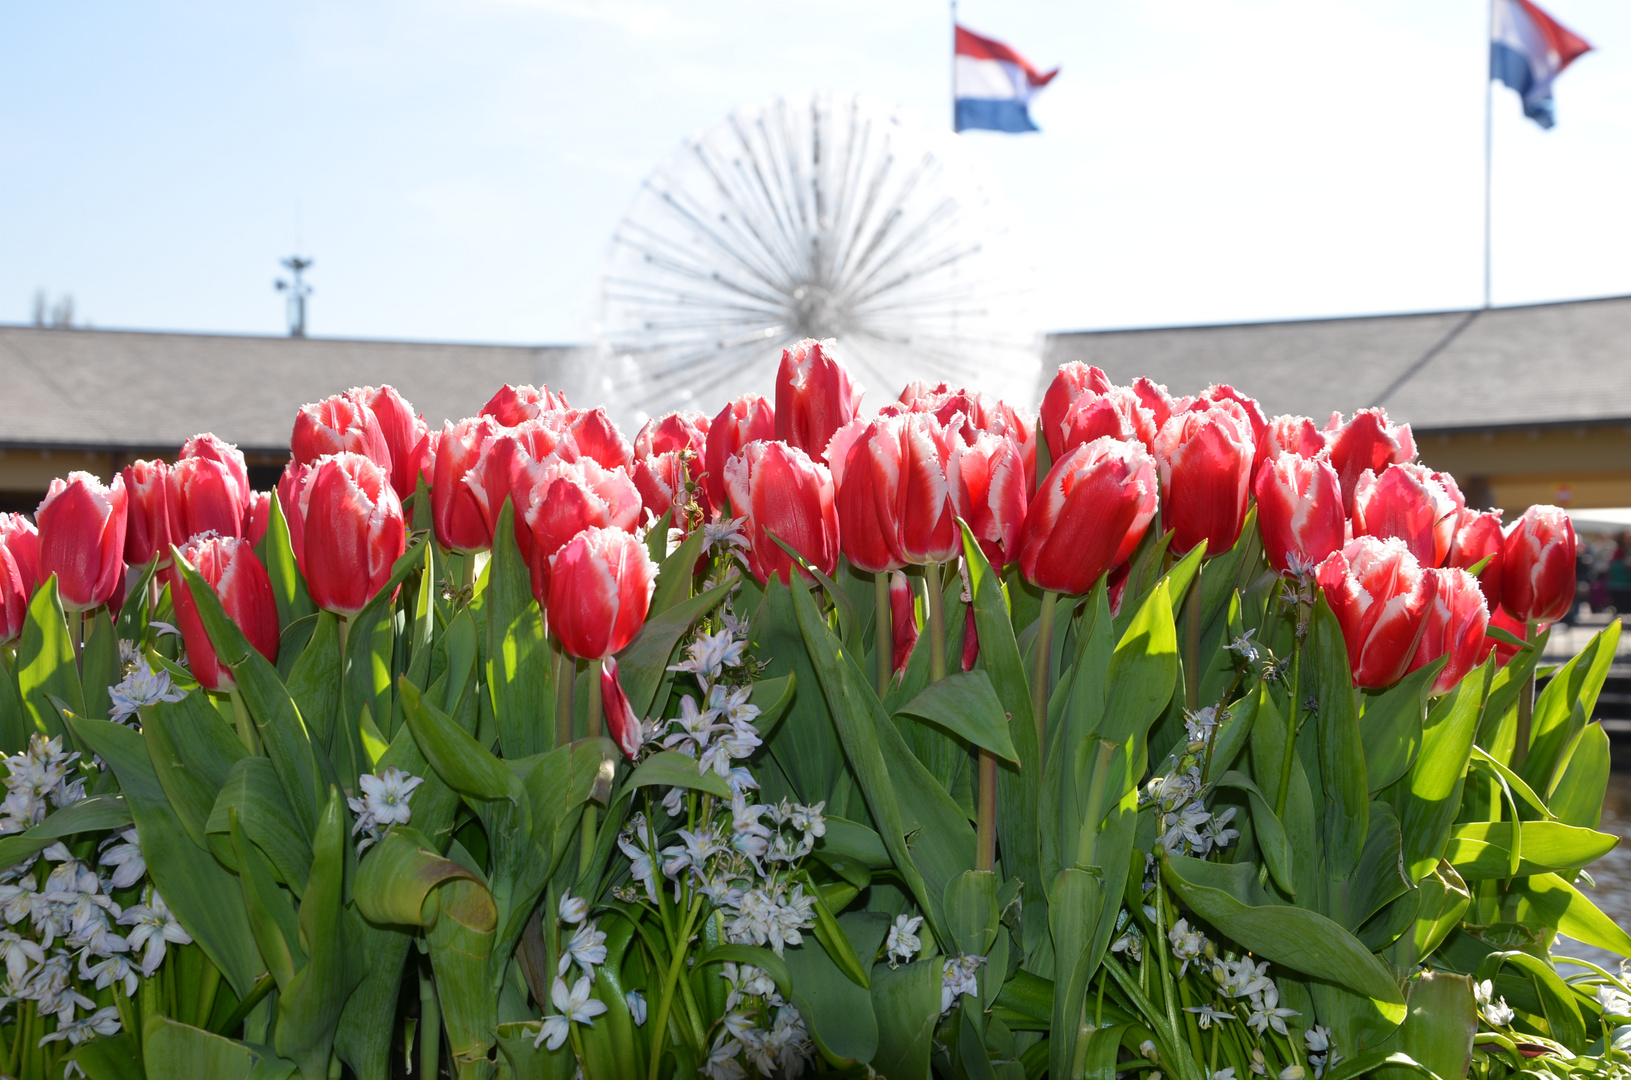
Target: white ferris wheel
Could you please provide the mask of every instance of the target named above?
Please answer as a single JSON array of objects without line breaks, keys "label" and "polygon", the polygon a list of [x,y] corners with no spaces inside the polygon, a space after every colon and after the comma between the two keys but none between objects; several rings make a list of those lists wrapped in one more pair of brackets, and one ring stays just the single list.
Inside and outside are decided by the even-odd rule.
[{"label": "white ferris wheel", "polygon": [[769,394],[782,347],[805,337],[837,338],[839,354],[868,391],[868,406],[881,406],[912,378],[962,383],[1025,402],[1033,391],[1041,341],[1025,315],[1025,272],[999,209],[951,134],[909,122],[900,112],[851,95],[811,94],[778,98],[739,111],[685,143],[646,179],[615,235],[602,286],[599,332],[604,362],[602,392],[631,420],[681,407],[713,412],[727,399],[752,391]]}]

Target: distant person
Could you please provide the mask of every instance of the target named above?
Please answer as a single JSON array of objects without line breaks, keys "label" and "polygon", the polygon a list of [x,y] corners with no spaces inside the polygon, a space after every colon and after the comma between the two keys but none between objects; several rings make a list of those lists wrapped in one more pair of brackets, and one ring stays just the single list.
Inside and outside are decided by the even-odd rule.
[{"label": "distant person", "polygon": [[1616,613],[1623,613],[1631,611],[1631,564],[1626,560],[1631,559],[1631,532],[1622,532],[1620,536],[1606,573],[1609,600]]}]

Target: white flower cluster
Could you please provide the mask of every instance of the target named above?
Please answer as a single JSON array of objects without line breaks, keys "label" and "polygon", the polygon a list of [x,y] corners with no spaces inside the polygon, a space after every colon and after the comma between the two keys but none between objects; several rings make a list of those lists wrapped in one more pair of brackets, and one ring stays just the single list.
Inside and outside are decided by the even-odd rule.
[{"label": "white flower cluster", "polygon": [[1175,771],[1168,775],[1154,777],[1145,786],[1140,802],[1156,808],[1160,845],[1170,854],[1203,857],[1215,849],[1225,847],[1239,837],[1239,831],[1228,827],[1236,812],[1233,806],[1214,814],[1208,811],[1199,799],[1203,784],[1202,760],[1209,749],[1214,731],[1223,718],[1214,707],[1207,707],[1186,715],[1185,723],[1188,743]]},{"label": "white flower cluster", "polygon": [[923,916],[909,916],[902,914],[897,916],[886,940],[886,949],[891,969],[896,968],[901,963],[909,962],[923,947],[917,933],[924,920]]},{"label": "white flower cluster", "polygon": [[944,960],[942,972],[941,1015],[944,1016],[950,1012],[958,997],[966,995],[978,995],[977,972],[986,961],[985,957],[960,954],[955,957],[948,957]]},{"label": "white flower cluster", "polygon": [[387,828],[395,824],[410,824],[411,818],[410,795],[424,780],[391,766],[379,774],[363,774],[358,778],[362,797],[348,797],[347,802],[355,817],[352,835],[363,834],[363,838],[357,844],[358,855],[380,839]]},{"label": "white flower cluster", "polygon": [[121,641],[121,656],[125,661],[125,674],[119,683],[108,688],[112,707],[108,718],[117,723],[128,725],[134,720],[139,728],[139,709],[160,702],[178,702],[185,698],[186,692],[174,687],[168,669],[161,668],[155,671],[139,654],[126,657],[127,642]]},{"label": "white flower cluster", "polygon": [[1328,1068],[1335,1066],[1341,1060],[1341,1056],[1331,1045],[1329,1028],[1316,1023],[1313,1027],[1304,1032],[1305,1047],[1308,1053],[1309,1064],[1313,1067],[1316,1080],[1320,1080]]},{"label": "white flower cluster", "polygon": [[69,805],[84,798],[85,777],[71,777],[80,754],[63,751],[60,737],[49,738],[38,732],[32,735],[26,750],[16,755],[0,759],[8,771],[4,780],[6,795],[0,806],[0,834],[22,832],[42,822],[50,810]]},{"label": "white flower cluster", "polygon": [[[726,1013],[701,1071],[712,1080],[741,1080],[748,1075],[741,1059],[745,1057],[762,1076],[774,1075],[778,1070],[787,1078],[801,1077],[813,1057],[813,1046],[804,1022],[797,1009],[785,1002],[768,974],[751,965],[725,962],[720,971],[728,986]],[[760,1027],[755,1017],[761,1015],[772,1018],[768,1027]]]},{"label": "white flower cluster", "polygon": [[[134,886],[147,872],[134,829],[127,829],[104,842],[100,865],[113,868],[111,878],[103,878],[94,866],[81,862],[60,842],[0,874],[0,914],[8,928],[0,931],[0,961],[5,965],[5,985],[0,990],[0,1012],[20,1001],[32,1002],[40,1015],[54,1015],[57,1028],[40,1039],[40,1044],[65,1040],[75,1045],[95,1035],[114,1035],[120,1028],[117,1006],[99,1008],[80,988],[81,981],[98,989],[122,985],[127,998],[135,993],[141,977],[151,977],[163,963],[169,944],[188,944],[192,940],[151,885],[145,889],[140,903],[123,908],[110,896],[114,890]],[[42,879],[39,859],[54,865]]]},{"label": "white flower cluster", "polygon": [[1511,1025],[1515,1018],[1515,1012],[1507,1003],[1504,997],[1494,998],[1493,980],[1482,980],[1474,984],[1474,995],[1481,1015],[1486,1024],[1494,1028],[1502,1028]]}]

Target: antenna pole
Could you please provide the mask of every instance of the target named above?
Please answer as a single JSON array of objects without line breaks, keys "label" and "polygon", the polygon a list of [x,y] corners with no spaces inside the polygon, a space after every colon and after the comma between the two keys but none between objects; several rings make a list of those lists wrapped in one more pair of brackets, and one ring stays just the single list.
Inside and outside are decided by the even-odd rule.
[{"label": "antenna pole", "polygon": [[313,289],[303,281],[303,273],[315,263],[313,259],[296,255],[283,259],[280,264],[290,272],[291,280],[278,279],[274,285],[278,291],[288,293],[289,337],[302,338],[306,337],[306,301]]},{"label": "antenna pole", "polygon": [[[1492,256],[1492,155],[1493,133],[1492,115],[1493,71],[1486,67],[1485,86],[1486,108],[1484,170],[1484,243],[1483,308],[1491,308]],[[1486,49],[1493,57],[1494,6],[1496,0],[1489,0],[1486,40]]]}]

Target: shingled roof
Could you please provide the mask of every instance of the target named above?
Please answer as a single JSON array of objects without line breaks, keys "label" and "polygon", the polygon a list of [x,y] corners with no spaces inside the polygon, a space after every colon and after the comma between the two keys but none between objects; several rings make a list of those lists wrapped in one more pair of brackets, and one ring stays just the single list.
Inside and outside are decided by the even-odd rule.
[{"label": "shingled roof", "polygon": [[1289,413],[1323,417],[1377,404],[1421,431],[1619,422],[1631,419],[1631,296],[1595,300],[1420,314],[1053,334],[1048,339],[1044,383],[1058,364],[1074,359],[1099,366],[1120,384],[1144,374],[1178,393],[1192,393],[1212,383],[1230,383],[1259,399],[1269,415]]},{"label": "shingled roof", "polygon": [[[1259,398],[1268,412],[1322,416],[1378,403],[1422,432],[1631,422],[1631,300],[1627,297],[1467,311],[1260,323],[1050,334],[1040,393],[1056,364],[1076,359],[1103,367],[1118,383],[1144,374],[1183,394],[1216,382],[1228,382]],[[301,404],[352,386],[392,383],[433,423],[473,414],[502,383],[547,383],[589,403],[595,367],[593,350],[571,346],[509,346],[0,327],[0,447],[170,451],[198,430],[210,430],[254,453],[285,453],[293,416]]]},{"label": "shingled roof", "polygon": [[588,360],[587,350],[558,346],[531,347],[0,327],[0,446],[149,451],[171,451],[198,430],[209,430],[252,453],[286,454],[294,416],[301,405],[353,386],[391,383],[432,423],[473,415],[503,383],[545,383],[558,387],[577,380]]}]

